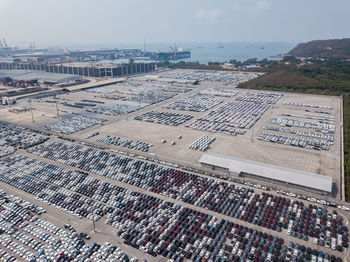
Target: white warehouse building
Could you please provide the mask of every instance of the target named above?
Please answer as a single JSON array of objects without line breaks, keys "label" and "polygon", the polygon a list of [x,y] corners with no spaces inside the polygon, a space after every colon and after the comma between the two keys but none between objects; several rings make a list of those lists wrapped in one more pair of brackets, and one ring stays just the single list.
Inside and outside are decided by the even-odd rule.
[{"label": "white warehouse building", "polygon": [[272,165],[254,161],[227,156],[209,152],[210,153],[205,153],[200,157],[199,161],[202,166],[214,170],[222,171],[239,176],[248,177],[259,180],[282,185],[320,194],[330,194],[332,191],[332,178],[328,176],[303,171],[299,170]]}]

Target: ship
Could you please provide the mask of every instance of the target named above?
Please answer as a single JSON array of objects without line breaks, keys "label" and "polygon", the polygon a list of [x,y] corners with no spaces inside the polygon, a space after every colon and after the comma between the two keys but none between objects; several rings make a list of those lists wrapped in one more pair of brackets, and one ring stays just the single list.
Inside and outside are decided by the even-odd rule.
[{"label": "ship", "polygon": [[177,60],[182,59],[191,58],[191,51],[185,50],[182,48],[174,48],[170,47],[170,51],[163,51],[151,52],[149,55],[151,60],[162,61]]}]

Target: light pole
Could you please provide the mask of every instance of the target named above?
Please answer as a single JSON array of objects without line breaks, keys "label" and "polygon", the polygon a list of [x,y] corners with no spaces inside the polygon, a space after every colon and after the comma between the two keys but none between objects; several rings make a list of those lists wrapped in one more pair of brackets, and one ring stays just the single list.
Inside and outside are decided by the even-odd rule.
[{"label": "light pole", "polygon": [[96,220],[92,219],[93,225],[93,231],[96,232],[95,221]]},{"label": "light pole", "polygon": [[59,113],[58,112],[58,105],[56,100],[56,117],[58,118]]},{"label": "light pole", "polygon": [[30,104],[30,108],[32,119],[33,124],[34,122],[34,114],[33,113],[32,102],[30,98],[28,101]]}]

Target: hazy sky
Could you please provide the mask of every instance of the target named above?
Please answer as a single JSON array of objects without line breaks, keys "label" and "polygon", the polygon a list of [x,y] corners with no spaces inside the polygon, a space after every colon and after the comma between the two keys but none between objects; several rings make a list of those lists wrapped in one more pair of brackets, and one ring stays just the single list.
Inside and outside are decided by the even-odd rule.
[{"label": "hazy sky", "polygon": [[29,46],[29,41],[35,41],[37,46],[57,45],[63,47],[85,45],[107,45],[125,43],[143,43],[144,38],[149,42],[216,42],[239,41],[274,41],[303,42],[315,39],[341,38],[350,37],[350,0],[171,0],[23,0],[0,0],[0,38],[6,38],[9,45]]}]

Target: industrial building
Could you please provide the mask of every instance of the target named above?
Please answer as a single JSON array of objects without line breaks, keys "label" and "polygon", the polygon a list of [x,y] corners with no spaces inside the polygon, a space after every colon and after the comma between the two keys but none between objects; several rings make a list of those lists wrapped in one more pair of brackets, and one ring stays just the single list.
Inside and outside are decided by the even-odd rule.
[{"label": "industrial building", "polygon": [[321,194],[330,194],[332,191],[332,179],[331,177],[303,171],[252,161],[209,152],[202,155],[199,160],[201,166],[214,170],[226,172],[233,176],[238,176],[251,178],[264,181],[275,184],[279,184],[310,192]]},{"label": "industrial building", "polygon": [[54,73],[50,73],[32,70],[0,70],[0,77],[9,77],[14,80],[22,80],[26,81],[29,80],[34,80],[38,82],[38,83],[42,83],[50,85],[59,84],[78,83],[82,81],[83,80],[82,76],[76,75],[65,75]]},{"label": "industrial building", "polygon": [[141,73],[146,73],[151,72],[155,70],[155,63],[136,63],[117,65],[93,65],[85,64],[80,66],[78,65],[71,65],[59,64],[53,65],[45,63],[27,63],[23,62],[17,63],[0,62],[0,70],[28,70],[45,71],[45,72],[61,74],[79,75],[87,77],[119,77]]}]

